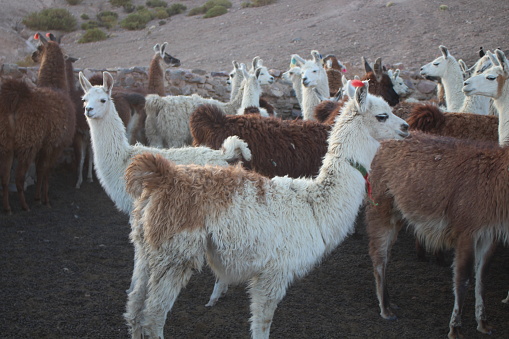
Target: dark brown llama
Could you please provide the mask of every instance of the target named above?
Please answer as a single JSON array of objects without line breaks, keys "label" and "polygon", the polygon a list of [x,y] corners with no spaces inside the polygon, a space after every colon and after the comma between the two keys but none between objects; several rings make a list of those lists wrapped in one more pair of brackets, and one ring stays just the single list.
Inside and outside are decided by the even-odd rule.
[{"label": "dark brown llama", "polygon": [[393,88],[393,84],[388,74],[384,70],[382,63],[381,58],[377,58],[373,67],[370,66],[364,57],[362,57],[363,65],[364,63],[366,73],[361,80],[369,80],[369,89],[370,93],[376,95],[380,96],[389,103],[390,106],[396,106],[399,102],[399,96]]}]

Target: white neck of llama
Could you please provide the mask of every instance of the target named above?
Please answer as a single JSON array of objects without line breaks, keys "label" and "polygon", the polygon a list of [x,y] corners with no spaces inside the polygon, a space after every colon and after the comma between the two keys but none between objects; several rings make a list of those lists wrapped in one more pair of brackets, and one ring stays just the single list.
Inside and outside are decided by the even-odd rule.
[{"label": "white neck of llama", "polygon": [[472,113],[483,115],[488,115],[490,110],[490,104],[491,98],[486,96],[478,95],[473,95],[469,96],[465,96],[464,102],[459,112]]},{"label": "white neck of llama", "polygon": [[124,171],[131,156],[131,147],[128,142],[126,135],[126,129],[115,108],[113,101],[109,99],[109,110],[101,119],[93,119],[87,118],[90,128],[94,159],[94,164],[97,176],[106,192],[115,203],[116,207],[120,210],[126,213],[130,213],[132,206],[132,201],[118,198],[124,196],[128,196],[125,191]]},{"label": "white neck of llama", "polygon": [[[312,87],[301,85],[302,105],[301,105],[303,120],[315,120],[314,115],[314,109],[321,101],[318,97],[314,91]],[[330,95],[330,91],[326,71],[321,66],[319,78],[316,88],[322,96],[327,97]]]},{"label": "white neck of llama", "polygon": [[252,106],[259,107],[259,102],[262,90],[257,78],[253,75],[249,75],[249,78],[244,79],[243,84],[244,89],[243,92],[242,101],[240,107],[241,111],[248,107]]},{"label": "white neck of llama", "polygon": [[449,55],[447,59],[448,66],[441,80],[444,88],[447,110],[453,112],[460,112],[465,100],[465,96],[462,91],[463,83],[463,77],[461,69],[459,64],[455,58]]},{"label": "white neck of llama", "polygon": [[[323,164],[317,177],[309,188],[309,200],[319,225],[326,248],[326,252],[333,250],[348,234],[352,232],[359,209],[364,200],[366,192],[366,182],[359,168],[363,168],[369,172],[372,161],[380,145],[378,141],[371,137],[363,124],[360,116],[356,116],[349,113],[343,113],[338,119],[330,133],[328,150],[323,160]],[[351,112],[347,107],[343,112]],[[341,211],[341,213],[331,213],[331,211]],[[348,103],[353,105],[352,100]]]},{"label": "white neck of llama", "polygon": [[496,99],[494,99],[494,104],[497,109],[499,113],[499,123],[498,127],[499,139],[499,144],[502,146],[509,146],[509,79],[506,79],[504,85],[499,90],[501,91],[501,95]]},{"label": "white neck of llama", "polygon": [[301,108],[303,107],[303,103],[302,86],[301,84],[302,80],[300,74],[296,74],[291,77],[292,84],[292,88],[294,89],[296,97]]}]

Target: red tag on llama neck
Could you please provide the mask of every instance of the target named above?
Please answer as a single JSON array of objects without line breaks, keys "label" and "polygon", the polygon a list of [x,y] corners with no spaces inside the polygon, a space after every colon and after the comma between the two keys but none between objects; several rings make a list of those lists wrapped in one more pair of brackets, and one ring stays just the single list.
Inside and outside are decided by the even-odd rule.
[{"label": "red tag on llama neck", "polygon": [[351,83],[352,86],[355,87],[363,87],[364,85],[364,83],[360,80],[352,80]]}]

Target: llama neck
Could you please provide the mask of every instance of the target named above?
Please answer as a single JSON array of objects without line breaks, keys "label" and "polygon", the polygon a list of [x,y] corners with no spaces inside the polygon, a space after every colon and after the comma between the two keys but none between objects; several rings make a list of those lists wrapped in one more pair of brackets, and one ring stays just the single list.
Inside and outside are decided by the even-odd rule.
[{"label": "llama neck", "polygon": [[57,43],[50,41],[46,47],[46,50],[42,59],[38,74],[38,78],[37,83],[39,87],[49,87],[66,91],[67,93],[68,87],[65,71],[65,63],[63,54]]},{"label": "llama neck", "polygon": [[94,159],[94,164],[98,178],[106,192],[121,211],[129,213],[131,208],[131,202],[121,198],[125,191],[125,183],[123,179],[123,174],[131,155],[132,148],[129,144],[126,135],[126,129],[116,110],[112,101],[110,101],[110,108],[107,114],[101,119],[91,119],[87,118],[90,128]]},{"label": "llama neck", "polygon": [[491,98],[485,96],[477,95],[473,95],[469,96],[466,96],[462,107],[459,112],[473,113],[483,115],[489,115],[489,110],[490,102]]},{"label": "llama neck", "polygon": [[323,95],[327,97],[330,95],[330,90],[328,78],[327,74],[324,68],[322,67],[320,71],[320,79],[318,82],[317,86],[317,90]]},{"label": "llama neck", "polygon": [[302,81],[300,76],[294,76],[292,79],[292,86],[294,90],[300,107],[303,107],[302,91],[302,87],[301,82]]},{"label": "llama neck", "polygon": [[[379,146],[379,142],[372,138],[368,133],[359,118],[351,115],[346,117],[343,113],[335,124],[329,137],[329,146],[318,176],[309,188],[310,192],[308,200],[311,205],[320,228],[324,242],[329,252],[352,231],[359,208],[363,202],[366,192],[366,181],[360,169],[370,170],[371,163]],[[342,210],[341,216],[337,213],[329,213],[338,210]]]},{"label": "llama neck", "polygon": [[74,76],[74,71],[73,64],[69,59],[65,61],[67,85],[69,89],[69,92],[71,96],[72,97],[78,93],[78,89],[77,89]]},{"label": "llama neck", "polygon": [[[302,112],[303,120],[315,120],[314,115],[314,109],[320,102],[319,98],[318,97],[314,92],[312,87],[304,87],[302,84]],[[320,93],[324,93],[322,92],[320,91]]]},{"label": "llama neck", "polygon": [[234,79],[231,85],[230,101],[232,101],[237,97],[238,93],[241,89],[244,78],[241,78],[240,72],[237,72],[234,77]]},{"label": "llama neck", "polygon": [[153,58],[150,64],[148,75],[148,93],[153,94],[157,94],[160,96],[165,96],[164,83],[164,70],[161,64],[162,59],[160,55],[158,54],[153,57]]},{"label": "llama neck", "polygon": [[449,55],[450,60],[447,62],[449,63],[446,72],[442,78],[442,82],[445,94],[446,103],[448,112],[449,111],[457,112],[461,109],[465,99],[465,96],[462,91],[463,83],[463,78],[460,66],[456,60]]},{"label": "llama neck", "polygon": [[502,94],[496,99],[494,99],[494,104],[497,109],[499,113],[499,124],[498,128],[499,136],[499,144],[502,146],[509,146],[509,81],[505,81],[505,83],[500,90]]},{"label": "llama neck", "polygon": [[258,107],[261,93],[261,86],[256,78],[246,80],[243,93],[242,100],[240,107],[241,109],[245,109],[247,107],[253,106]]}]

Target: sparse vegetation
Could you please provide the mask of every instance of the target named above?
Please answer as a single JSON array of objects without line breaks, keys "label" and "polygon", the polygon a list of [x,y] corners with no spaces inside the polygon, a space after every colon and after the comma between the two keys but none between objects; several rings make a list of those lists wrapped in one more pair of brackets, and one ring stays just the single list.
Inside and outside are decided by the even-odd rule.
[{"label": "sparse vegetation", "polygon": [[99,23],[97,21],[93,20],[87,22],[85,22],[81,24],[81,29],[85,30],[89,30],[94,28],[98,28],[99,27]]},{"label": "sparse vegetation", "polygon": [[162,7],[167,7],[168,5],[168,3],[166,1],[162,0],[149,0],[147,1],[146,2],[146,6],[149,7],[153,8]]},{"label": "sparse vegetation", "polygon": [[91,18],[86,14],[84,13],[79,17],[83,20],[88,20]]},{"label": "sparse vegetation", "polygon": [[[228,0],[209,0],[203,5],[202,6],[191,9],[187,16],[190,16],[204,14],[205,14],[215,7],[224,7],[224,9],[214,9],[213,13],[217,13],[222,12],[221,14],[215,15],[214,16],[225,14],[228,11],[225,9],[232,7],[232,3]],[[211,16],[206,16],[209,17],[213,17]]]},{"label": "sparse vegetation", "polygon": [[251,7],[260,7],[272,4],[277,2],[277,0],[254,0],[250,2],[243,2],[241,5],[242,8]]},{"label": "sparse vegetation", "polygon": [[80,4],[83,0],[66,0],[66,2],[70,5],[76,5]]},{"label": "sparse vegetation", "polygon": [[157,7],[159,8],[155,8],[153,13],[155,17],[155,18],[160,19],[164,19],[169,17],[169,15],[165,8],[161,7]]},{"label": "sparse vegetation", "polygon": [[22,21],[24,25],[33,30],[41,30],[45,31],[50,30],[59,30],[68,32],[76,30],[77,24],[77,20],[68,10],[60,8],[48,8],[50,9],[45,9],[38,12],[34,12],[26,16]]},{"label": "sparse vegetation", "polygon": [[148,9],[144,8],[139,10],[135,13],[130,14],[124,19],[120,22],[120,27],[130,30],[140,30],[145,28],[147,23],[154,18],[152,13]]},{"label": "sparse vegetation", "polygon": [[203,17],[204,18],[210,18],[219,16],[224,14],[228,12],[227,8],[223,6],[218,6],[215,6],[208,10]]},{"label": "sparse vegetation", "polygon": [[394,2],[391,1],[387,3],[386,6],[386,7],[390,7],[394,5],[395,5]]},{"label": "sparse vegetation", "polygon": [[93,28],[88,30],[87,30],[80,40],[78,40],[78,43],[86,43],[99,41],[106,40],[108,37],[106,33],[99,28]]},{"label": "sparse vegetation", "polygon": [[169,16],[171,16],[183,13],[184,12],[187,10],[187,7],[184,5],[180,3],[177,3],[173,4],[169,7],[166,10]]},{"label": "sparse vegetation", "polygon": [[109,0],[110,4],[114,7],[122,7],[128,4],[132,4],[131,1],[132,0]]},{"label": "sparse vegetation", "polygon": [[97,13],[97,18],[100,26],[110,29],[116,26],[118,18],[118,14],[114,12],[110,11],[105,11],[98,14]]},{"label": "sparse vegetation", "polygon": [[440,10],[445,11],[449,9],[450,8],[446,5],[440,5],[439,8]]}]

